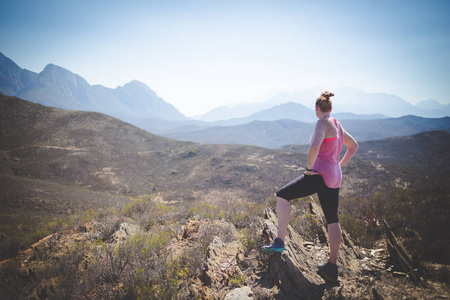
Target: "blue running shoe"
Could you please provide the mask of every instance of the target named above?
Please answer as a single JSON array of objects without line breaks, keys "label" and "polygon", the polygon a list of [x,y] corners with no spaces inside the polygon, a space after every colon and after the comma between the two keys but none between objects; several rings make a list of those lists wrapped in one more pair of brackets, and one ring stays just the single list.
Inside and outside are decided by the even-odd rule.
[{"label": "blue running shoe", "polygon": [[261,249],[262,252],[271,253],[280,253],[285,249],[284,244],[284,243],[280,238],[276,238],[272,244],[273,245],[267,246],[263,246]]}]

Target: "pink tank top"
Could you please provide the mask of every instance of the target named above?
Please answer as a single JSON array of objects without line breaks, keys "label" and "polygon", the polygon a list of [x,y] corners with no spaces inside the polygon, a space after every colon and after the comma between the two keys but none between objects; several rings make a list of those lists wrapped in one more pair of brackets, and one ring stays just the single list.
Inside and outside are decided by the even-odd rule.
[{"label": "pink tank top", "polygon": [[343,138],[341,130],[340,130],[336,119],[333,118],[337,133],[335,137],[327,139],[324,139],[319,149],[318,157],[313,167],[323,178],[326,185],[330,188],[338,188],[341,186],[342,176],[342,172],[339,163],[339,159],[343,146]]}]

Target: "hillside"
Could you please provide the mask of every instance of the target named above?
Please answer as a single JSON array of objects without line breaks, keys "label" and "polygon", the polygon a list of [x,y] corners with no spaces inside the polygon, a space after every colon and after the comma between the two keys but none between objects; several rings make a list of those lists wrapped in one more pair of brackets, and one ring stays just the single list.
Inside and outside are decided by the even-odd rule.
[{"label": "hillside", "polygon": [[450,149],[450,133],[446,131],[427,131],[409,136],[401,137],[395,137],[384,139],[377,141],[368,141],[360,143],[360,148],[358,152],[357,158],[364,160],[372,160],[387,163],[416,166],[426,166],[436,171],[449,171],[450,153],[447,149]]},{"label": "hillside", "polygon": [[[260,201],[271,195],[276,189],[299,173],[306,160],[306,154],[236,145],[207,145],[176,141],[154,135],[111,117],[96,113],[68,111],[43,106],[12,97],[1,96],[0,107],[0,146],[2,161],[1,175],[14,181],[33,180],[66,186],[73,188],[117,195],[132,196],[157,192],[163,201],[201,201],[214,198],[226,191],[230,199],[245,199],[249,201]],[[445,165],[448,141],[448,134],[437,132],[402,139],[398,138],[379,142],[374,141],[362,146],[357,158],[349,167],[357,169],[357,165],[364,165],[364,170],[376,176],[381,172],[379,164],[406,163],[388,177],[380,177],[374,182],[368,181],[356,189],[351,185],[342,191],[344,195],[353,195],[362,189],[368,196],[382,185],[390,186],[397,177],[412,184],[417,181],[406,168],[426,168],[420,153],[428,153],[430,157],[440,156],[444,160],[437,160]],[[348,182],[364,176],[359,169],[356,173],[348,173]],[[391,158],[378,162],[376,167],[371,161],[389,154]],[[407,155],[403,151],[411,151],[417,149]],[[282,126],[290,126],[287,122]]]},{"label": "hillside", "polygon": [[[303,172],[307,156],[288,149],[284,151],[237,145],[206,145],[175,141],[154,135],[116,119],[99,113],[70,111],[47,107],[17,98],[1,95],[0,100],[0,199],[2,207],[0,222],[0,259],[13,257],[41,238],[48,237],[18,256],[21,265],[2,262],[0,269],[20,278],[3,286],[17,291],[13,283],[44,278],[43,284],[28,283],[24,292],[37,293],[44,299],[56,286],[59,293],[69,293],[78,283],[61,288],[54,274],[69,274],[76,272],[64,261],[82,262],[87,273],[76,273],[80,276],[90,275],[85,283],[105,287],[97,293],[112,293],[118,291],[113,283],[132,290],[141,283],[133,281],[143,276],[156,276],[152,259],[145,257],[138,261],[126,260],[129,270],[124,273],[103,268],[108,259],[117,263],[123,262],[110,252],[119,239],[130,239],[122,248],[130,259],[150,244],[163,254],[157,261],[163,267],[185,266],[182,272],[155,280],[162,283],[170,277],[195,295],[210,295],[221,283],[220,295],[224,295],[235,284],[240,287],[245,282],[267,297],[310,293],[332,297],[340,290],[326,285],[308,268],[290,273],[270,272],[263,266],[269,264],[274,267],[283,262],[261,257],[254,251],[273,236],[269,228],[262,234],[262,208],[269,204],[274,191]],[[367,243],[368,233],[363,224],[364,217],[374,209],[393,223],[396,233],[416,231],[422,242],[403,236],[408,245],[431,246],[426,255],[447,261],[445,241],[449,240],[446,232],[431,231],[436,227],[445,226],[448,207],[448,153],[449,133],[436,131],[392,139],[363,143],[357,157],[344,169],[344,181],[341,191],[342,222],[357,241]],[[386,287],[372,285],[370,276],[383,276],[383,282],[392,282],[392,269],[384,256],[372,261],[364,272],[347,267],[343,278],[344,294],[350,295],[353,287],[361,296],[374,287],[371,295],[389,295],[389,291],[402,295],[394,286]],[[326,243],[320,236],[310,235],[320,230],[302,200],[291,223],[305,240],[296,240],[292,247],[309,251],[300,260],[309,259],[311,267],[316,256],[326,254]],[[308,278],[307,289],[289,289],[290,285],[276,284],[279,280],[286,282],[282,276],[298,276]],[[226,255],[214,263],[215,244],[236,252],[237,263]],[[403,277],[396,282],[417,295],[426,295],[429,291],[416,288]],[[176,249],[190,250],[177,263],[163,262],[162,257],[173,259],[168,254],[179,254]],[[148,272],[133,275],[140,261],[148,263]],[[91,247],[99,249],[98,257],[106,258],[105,264],[92,258]],[[379,235],[375,235],[369,247],[387,247],[378,241]],[[346,256],[341,259],[348,265],[355,263],[355,256]],[[146,231],[141,238],[132,235],[138,228]],[[447,273],[435,272],[430,277],[442,278]],[[288,264],[298,261],[298,257],[288,256]],[[440,159],[423,160],[423,153]],[[358,279],[362,273],[370,277],[363,280]],[[162,291],[139,289],[147,293]],[[261,272],[251,276],[256,267]],[[406,219],[404,212],[412,214]],[[223,271],[210,273],[217,268]],[[239,268],[230,267],[236,263]],[[442,293],[434,291],[429,295]]]},{"label": "hillside", "polygon": [[[273,191],[292,176],[305,159],[304,156],[290,153],[279,153],[261,148],[232,145],[201,145],[171,140],[153,135],[129,124],[99,113],[68,111],[47,107],[12,97],[0,96],[0,148],[2,161],[0,175],[7,185],[2,185],[0,190],[4,213],[16,212],[19,207],[41,214],[46,213],[62,214],[96,206],[99,200],[107,198],[116,203],[125,200],[124,196],[135,196],[145,194],[157,194],[161,202],[178,203],[197,201],[214,201],[226,194],[229,201],[262,201],[272,195]],[[99,198],[98,193],[105,194]]]},{"label": "hillside", "polygon": [[[355,156],[356,159],[409,166],[415,166],[419,167],[424,166],[438,169],[441,171],[448,171],[447,163],[450,162],[450,151],[445,150],[450,146],[450,133],[446,131],[426,131],[408,136],[400,136],[372,141],[360,141],[358,151]],[[299,153],[307,154],[309,150],[309,144],[303,145],[290,145],[282,148],[286,151],[293,151]]]}]

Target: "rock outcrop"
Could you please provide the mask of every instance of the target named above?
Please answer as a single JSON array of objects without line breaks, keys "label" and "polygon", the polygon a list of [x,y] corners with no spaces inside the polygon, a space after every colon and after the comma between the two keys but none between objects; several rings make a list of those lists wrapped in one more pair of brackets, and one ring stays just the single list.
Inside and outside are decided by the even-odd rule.
[{"label": "rock outcrop", "polygon": [[[321,245],[306,241],[296,232],[289,226],[286,239],[286,248],[281,255],[272,255],[269,260],[269,265],[268,270],[272,282],[280,288],[280,294],[287,298],[321,299],[327,286],[333,286],[327,283],[316,273],[318,263],[327,261],[328,255],[328,249],[327,245]],[[353,244],[345,232],[343,234],[343,242],[340,249],[338,260],[338,264],[340,268],[341,282],[345,282],[347,278],[362,276],[361,264],[359,262],[360,255],[358,250]],[[270,240],[273,240],[276,236],[277,229],[276,216],[270,209],[266,209],[265,233]],[[322,224],[321,228],[325,231],[323,216],[317,204],[313,201],[310,202],[311,212],[318,215],[319,219]],[[339,289],[341,294],[346,291]],[[351,296],[354,293],[349,291]]]}]

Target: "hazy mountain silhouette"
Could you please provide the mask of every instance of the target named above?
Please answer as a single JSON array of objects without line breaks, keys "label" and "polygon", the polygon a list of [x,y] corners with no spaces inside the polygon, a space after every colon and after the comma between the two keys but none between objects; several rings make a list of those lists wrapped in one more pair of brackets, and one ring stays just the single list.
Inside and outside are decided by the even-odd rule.
[{"label": "hazy mountain silhouette", "polygon": [[[296,103],[301,103],[307,107],[311,107],[311,104],[315,98],[314,94],[308,91],[305,92],[292,94],[285,92],[278,93],[261,102],[255,103],[241,103],[231,107],[223,106],[213,109],[199,118],[199,120],[208,122],[221,123],[226,120],[236,119],[243,120],[260,112],[274,108],[279,105],[291,102]],[[288,117],[283,117],[280,119],[285,119]],[[257,119],[253,118],[252,121]]]},{"label": "hazy mountain silhouette", "polygon": [[314,111],[310,109],[299,103],[289,102],[286,103],[278,104],[269,108],[259,111],[245,117],[237,118],[235,117],[228,119],[221,120],[208,123],[214,126],[224,126],[239,125],[249,123],[255,121],[271,121],[282,120],[286,119],[295,120],[303,122],[313,122],[315,116]]},{"label": "hazy mountain silhouette", "polygon": [[[235,118],[227,120],[218,121],[210,123],[213,125],[227,126],[244,124],[255,121],[264,121],[291,120],[309,123],[317,120],[314,110],[310,109],[304,105],[299,103],[290,102],[286,103],[283,103],[261,111],[244,118]],[[383,119],[389,117],[379,114],[359,114],[361,115],[350,113],[337,113],[333,114],[336,118],[349,120],[354,119],[366,120],[375,119]]]},{"label": "hazy mountain silhouette", "polygon": [[[174,107],[163,100],[152,90],[141,82],[133,81],[122,86],[112,89],[97,85],[92,86],[83,78],[61,67],[51,64],[47,65],[41,73],[35,73],[21,68],[11,60],[0,53],[0,92],[15,96],[45,105],[66,109],[101,112],[121,119],[153,133],[181,140],[208,143],[233,143],[254,145],[272,148],[277,148],[290,144],[307,143],[312,130],[310,122],[315,122],[315,115],[312,108],[317,96],[310,92],[292,93],[282,92],[272,96],[262,103],[243,104],[230,108],[220,107],[203,116],[208,122],[187,119]],[[412,134],[426,130],[448,130],[448,119],[436,122],[424,119],[414,119],[413,123],[417,123],[412,128],[408,122],[387,121],[388,117],[398,117],[406,115],[415,115],[435,118],[449,115],[449,105],[445,106],[433,100],[422,101],[415,106],[396,96],[379,93],[369,94],[355,88],[342,88],[335,91],[333,116],[355,128],[354,133],[359,140],[367,140]],[[389,127],[390,122],[398,127]],[[378,122],[373,119],[385,119]]]},{"label": "hazy mountain silhouette", "polygon": [[135,122],[144,118],[158,118],[168,120],[182,120],[186,119],[177,109],[162,99],[152,90],[144,84],[137,81],[133,81],[123,86],[112,89],[97,85],[92,86],[82,77],[63,68],[52,64],[47,65],[42,72],[37,74],[21,68],[8,58],[0,53],[0,92],[6,95],[15,96],[41,104],[66,109],[102,112],[130,122]]},{"label": "hazy mountain silhouette", "polygon": [[419,106],[415,106],[408,102],[397,96],[383,93],[367,93],[361,90],[353,88],[340,88],[335,91],[335,96],[333,100],[333,109],[335,113],[340,112],[350,112],[358,114],[382,114],[391,117],[399,117],[407,115],[412,115],[424,117],[435,118],[449,116],[448,112],[441,111],[439,114],[434,111],[427,105]]},{"label": "hazy mountain silhouette", "polygon": [[[232,129],[226,129],[222,127],[244,125],[256,121],[269,121],[296,120],[300,122],[314,122],[316,119],[314,111],[299,103],[288,102],[290,103],[280,104],[268,109],[258,112],[246,117],[210,122],[195,120],[170,121],[153,118],[143,119],[138,122],[134,122],[133,124],[150,132],[161,135],[170,136],[181,136],[185,133],[196,132],[209,129],[229,132],[224,135],[232,134]],[[340,120],[366,120],[387,119],[388,117],[380,114],[360,115],[349,113],[333,113],[333,116]],[[227,143],[221,140],[218,135],[212,142],[217,140],[220,143]],[[209,137],[205,137],[206,142]],[[257,144],[261,146],[263,144]]]},{"label": "hazy mountain silhouette", "polygon": [[[314,130],[315,123],[308,123],[291,120],[279,120],[275,121],[255,121],[245,124],[230,126],[220,126],[207,128],[199,127],[192,127],[177,131],[173,131],[161,135],[180,140],[202,143],[235,144],[243,144],[252,145],[274,149],[293,144],[306,144],[310,142],[311,136]],[[346,130],[352,134],[359,141],[375,140],[397,136],[404,136],[431,130],[441,130],[450,132],[450,117],[440,118],[425,118],[413,116],[406,116],[398,118],[374,119],[370,120],[346,119],[340,120]]]},{"label": "hazy mountain silhouette", "polygon": [[431,111],[434,115],[439,116],[440,116],[444,114],[449,117],[450,113],[450,104],[444,105],[433,99],[429,99],[420,102],[416,104],[416,108],[417,107]]},{"label": "hazy mountain silhouette", "polygon": [[[432,118],[437,118],[450,116],[450,105],[443,105],[435,100],[426,100],[414,105],[396,96],[383,93],[367,93],[361,90],[354,88],[341,88],[334,91],[335,95],[333,99],[333,113],[349,113],[354,114],[357,118],[372,119],[374,115],[390,117],[399,117],[407,115],[413,115]],[[316,98],[320,95],[320,91],[316,91],[316,95],[310,92],[299,92],[295,93],[281,92],[269,98],[262,103],[246,104],[237,105],[232,107],[222,107],[216,108],[207,113],[199,119],[203,121],[214,122],[237,118],[242,120],[264,110],[270,110],[278,105],[291,102],[300,104],[313,111]],[[300,120],[300,117],[289,118],[288,115],[295,115],[293,111],[287,111],[286,115],[280,119],[287,119]],[[266,118],[257,120],[270,120]]]}]

